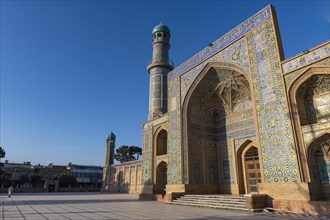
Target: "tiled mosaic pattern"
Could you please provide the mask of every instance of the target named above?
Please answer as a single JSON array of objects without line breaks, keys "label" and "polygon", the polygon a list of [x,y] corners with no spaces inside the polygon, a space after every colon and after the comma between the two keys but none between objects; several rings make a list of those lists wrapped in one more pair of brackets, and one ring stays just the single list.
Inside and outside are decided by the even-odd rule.
[{"label": "tiled mosaic pattern", "polygon": [[147,184],[151,184],[152,182],[152,124],[145,124],[143,128],[143,146],[142,150],[143,154],[142,165],[143,174],[142,179],[142,183],[146,185]]},{"label": "tiled mosaic pattern", "polygon": [[143,142],[142,147],[143,145],[142,153],[143,151],[142,164],[142,168],[143,172],[142,181],[143,184],[152,184],[152,154],[153,134],[153,128],[157,125],[161,124],[167,121],[169,116],[165,115],[164,116],[158,119],[152,121],[143,125]]},{"label": "tiled mosaic pattern", "polygon": [[330,169],[329,170],[330,164],[330,156],[329,152],[330,148],[330,134],[327,134],[320,137],[311,144],[308,150],[308,160],[309,168],[311,175],[311,181],[314,182],[330,183],[330,177],[329,173]]},{"label": "tiled mosaic pattern", "polygon": [[[218,148],[219,156],[221,167],[220,174],[221,172],[222,176],[220,180],[221,184],[236,184],[237,182],[235,176],[235,172],[234,159],[235,161],[234,155],[235,155],[232,149],[232,142],[229,138],[228,140],[220,142],[218,142]],[[224,167],[222,166],[224,161],[228,161],[229,163],[229,176],[226,178],[225,179],[223,175],[224,173]]]},{"label": "tiled mosaic pattern", "polygon": [[249,59],[247,49],[247,45],[246,40],[247,39],[243,38],[229,46],[225,49],[217,54],[213,56],[201,63],[197,66],[181,76],[181,102],[183,102],[188,90],[191,86],[192,82],[196,79],[197,75],[202,71],[209,62],[228,62],[236,64],[242,68],[248,73],[249,71]]},{"label": "tiled mosaic pattern", "polygon": [[283,73],[286,73],[298,68],[300,68],[311,63],[324,58],[330,56],[330,43],[327,44],[319,48],[308,53],[298,57],[292,60],[287,62],[282,65]]},{"label": "tiled mosaic pattern", "polygon": [[[185,137],[183,147],[184,151],[184,177],[185,183],[194,184],[207,184],[210,176],[211,170],[221,168],[219,172],[221,176],[220,180],[222,184],[236,184],[234,160],[233,141],[232,139],[255,135],[255,131],[249,84],[247,79],[243,74],[233,71],[232,68],[237,66],[233,64],[226,63],[226,66],[213,66],[206,71],[201,72],[193,82],[189,91],[189,101],[184,101],[183,126],[184,137],[188,136],[188,144]],[[217,146],[218,158],[214,157],[216,154],[206,157],[205,148],[210,149],[212,145]],[[227,163],[226,173],[222,165]],[[212,161],[216,161],[220,166],[215,166]]]},{"label": "tiled mosaic pattern", "polygon": [[234,141],[235,151],[237,152],[240,146],[245,142],[249,140],[250,141],[255,141],[256,143],[256,136],[249,136],[251,137],[247,137],[236,139]]},{"label": "tiled mosaic pattern", "polygon": [[169,122],[168,143],[168,152],[169,156],[168,173],[168,184],[182,184],[181,157],[181,144],[180,111],[180,86],[178,78],[169,82],[169,88],[168,90],[170,99],[169,100]]},{"label": "tiled mosaic pattern", "polygon": [[299,113],[300,125],[302,126],[310,124],[330,122],[330,74],[317,74],[310,77],[303,83],[298,87],[296,94],[296,105]]},{"label": "tiled mosaic pattern", "polygon": [[235,28],[219,39],[212,43],[212,47],[208,47],[203,50],[179,66],[169,73],[169,81],[182,74],[191,68],[202,62],[209,57],[218,52],[235,41],[248,32],[270,18],[271,16],[271,8],[268,6]]},{"label": "tiled mosaic pattern", "polygon": [[291,129],[287,103],[285,98],[284,87],[282,81],[279,57],[275,35],[274,28],[271,21],[267,21],[247,34],[249,53],[250,51],[251,72],[253,77],[254,89],[256,103],[257,119],[264,172],[264,181],[269,183],[274,182],[296,182],[300,181],[299,173],[293,138],[293,134]]},{"label": "tiled mosaic pattern", "polygon": [[329,67],[330,65],[330,58],[326,58],[326,59],[321,60],[307,67],[295,70],[285,75],[284,76],[286,87],[287,89],[290,88],[294,81],[300,76],[302,72],[304,72],[308,69],[312,67],[314,67],[315,68],[324,66]]}]

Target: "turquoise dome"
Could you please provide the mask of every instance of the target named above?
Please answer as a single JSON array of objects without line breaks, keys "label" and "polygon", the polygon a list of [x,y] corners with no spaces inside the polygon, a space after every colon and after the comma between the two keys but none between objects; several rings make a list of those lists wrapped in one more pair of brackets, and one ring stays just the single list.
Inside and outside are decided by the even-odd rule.
[{"label": "turquoise dome", "polygon": [[114,133],[111,132],[110,131],[106,137],[106,139],[115,139],[116,137]]},{"label": "turquoise dome", "polygon": [[161,31],[166,32],[170,34],[170,30],[167,26],[162,23],[160,23],[160,24],[154,27],[152,31],[152,34],[156,32]]}]

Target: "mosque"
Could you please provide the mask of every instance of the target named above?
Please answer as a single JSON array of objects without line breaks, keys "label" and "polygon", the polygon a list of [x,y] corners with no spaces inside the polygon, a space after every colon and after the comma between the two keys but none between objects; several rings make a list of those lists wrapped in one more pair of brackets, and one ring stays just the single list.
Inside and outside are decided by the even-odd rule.
[{"label": "mosque", "polygon": [[[324,206],[330,214],[330,49],[330,40],[302,52],[285,60],[274,7],[269,5],[212,43],[178,67],[174,67],[169,57],[171,31],[165,24],[158,24],[152,31],[152,59],[147,68],[150,75],[148,120],[143,125],[143,160],[113,165],[113,158],[106,159],[103,182],[104,189],[113,192],[122,192],[137,193],[143,196],[160,194],[165,186],[167,199],[171,201],[177,195],[200,194],[252,195],[249,200],[256,203],[264,196],[267,201],[267,205],[278,208],[307,210]],[[106,137],[108,157],[114,152],[115,135],[111,133]]]}]

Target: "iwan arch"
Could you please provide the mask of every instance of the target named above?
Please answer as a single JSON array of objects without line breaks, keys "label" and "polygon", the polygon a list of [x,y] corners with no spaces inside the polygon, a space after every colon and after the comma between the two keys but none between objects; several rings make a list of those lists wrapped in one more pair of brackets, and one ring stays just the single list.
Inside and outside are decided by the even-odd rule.
[{"label": "iwan arch", "polygon": [[310,201],[330,200],[330,41],[325,42],[288,59],[284,60],[274,7],[268,6],[263,9],[209,45],[187,61],[175,68],[169,58],[170,39],[171,35],[169,28],[161,23],[153,29],[153,57],[147,68],[150,74],[150,88],[148,121],[143,124],[143,156],[141,169],[142,175],[138,192],[144,195],[159,194],[165,186],[168,196],[176,193],[191,194],[262,194],[272,199],[274,207],[291,207],[292,200],[304,206]]}]

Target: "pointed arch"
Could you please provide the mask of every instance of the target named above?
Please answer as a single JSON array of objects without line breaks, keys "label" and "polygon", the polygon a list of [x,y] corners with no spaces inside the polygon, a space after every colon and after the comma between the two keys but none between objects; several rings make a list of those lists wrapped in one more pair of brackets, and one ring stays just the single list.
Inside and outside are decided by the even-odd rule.
[{"label": "pointed arch", "polygon": [[[252,92],[251,76],[239,66],[231,63],[221,62],[211,62],[206,65],[191,85],[186,94],[183,101],[182,114],[183,152],[183,164],[184,180],[185,184],[212,184],[218,182],[222,184],[229,184],[235,180],[234,162],[229,161],[234,159],[233,155],[229,155],[231,148],[227,142],[229,139],[226,132],[226,118],[230,115],[239,114],[243,111],[247,111],[251,112],[247,118],[252,120],[251,124],[254,124],[253,117],[255,117],[255,112],[252,103],[254,103]],[[213,181],[214,177],[213,170],[219,170],[223,164],[229,165],[228,174],[225,179],[221,173],[216,174],[217,181]],[[200,106],[199,102],[203,102],[203,107],[195,107]],[[197,157],[192,155],[203,155]]]},{"label": "pointed arch", "polygon": [[316,182],[324,184],[330,184],[330,133],[325,133],[317,138],[308,146],[307,151],[307,155],[309,169],[311,177],[311,182]]},{"label": "pointed arch", "polygon": [[[249,139],[242,143],[238,149],[237,154],[238,181],[239,187],[239,194],[254,193],[258,193],[258,183],[262,182],[263,177],[262,174],[262,169],[260,157],[261,156],[260,147],[253,141]],[[253,185],[250,184],[253,183]]]},{"label": "pointed arch", "polygon": [[[293,129],[295,134],[294,136],[296,140],[296,147],[298,163],[300,169],[302,182],[303,181],[307,182],[311,181],[311,176],[309,172],[310,170],[308,166],[307,153],[307,146],[316,139],[314,137],[310,140],[305,140],[302,129],[307,126],[311,126],[310,127],[311,136],[320,135],[320,131],[314,132],[314,128],[318,123],[317,119],[313,117],[310,119],[303,121],[302,118],[305,113],[302,113],[301,107],[297,105],[304,105],[306,109],[306,116],[307,112],[312,113],[306,108],[310,105],[306,104],[310,103],[311,109],[315,109],[314,103],[313,99],[310,99],[310,102],[307,101],[303,94],[300,99],[297,96],[301,87],[314,77],[318,75],[321,75],[329,77],[330,73],[329,68],[325,66],[317,66],[308,68],[299,74],[293,81],[290,85],[288,89],[288,98],[290,103],[290,112]],[[302,103],[305,99],[306,103]],[[298,111],[300,107],[300,112]]]}]

